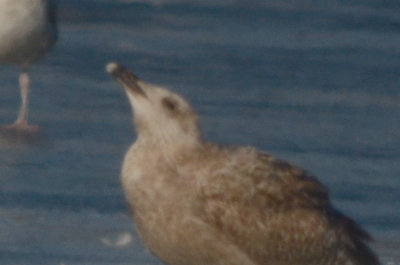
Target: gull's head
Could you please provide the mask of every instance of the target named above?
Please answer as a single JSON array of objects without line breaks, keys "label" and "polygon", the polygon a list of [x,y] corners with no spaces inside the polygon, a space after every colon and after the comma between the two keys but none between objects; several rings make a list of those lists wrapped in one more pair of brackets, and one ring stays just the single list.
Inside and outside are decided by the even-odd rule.
[{"label": "gull's head", "polygon": [[188,103],[179,95],[159,86],[154,85],[144,82],[123,66],[117,63],[112,62],[106,66],[106,70],[112,76],[123,86],[134,112],[134,122],[139,139],[151,140],[160,144],[164,143],[169,144],[171,143],[179,145],[179,143],[196,144],[200,141],[200,135],[197,116]]}]

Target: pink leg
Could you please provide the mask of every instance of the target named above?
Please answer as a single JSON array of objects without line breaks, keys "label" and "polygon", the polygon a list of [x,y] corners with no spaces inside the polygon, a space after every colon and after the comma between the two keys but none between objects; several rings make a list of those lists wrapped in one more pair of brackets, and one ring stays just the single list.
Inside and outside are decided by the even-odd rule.
[{"label": "pink leg", "polygon": [[21,97],[22,103],[17,120],[11,125],[6,127],[7,129],[23,131],[29,131],[34,132],[39,130],[39,126],[32,126],[28,125],[27,117],[28,113],[28,93],[30,82],[29,76],[27,72],[22,72],[19,77],[19,83],[21,91]]},{"label": "pink leg", "polygon": [[19,125],[27,126],[27,113],[28,95],[28,91],[30,82],[28,74],[24,72],[20,74],[19,78],[19,82],[21,93],[21,97],[22,103],[16,123],[21,124]]}]

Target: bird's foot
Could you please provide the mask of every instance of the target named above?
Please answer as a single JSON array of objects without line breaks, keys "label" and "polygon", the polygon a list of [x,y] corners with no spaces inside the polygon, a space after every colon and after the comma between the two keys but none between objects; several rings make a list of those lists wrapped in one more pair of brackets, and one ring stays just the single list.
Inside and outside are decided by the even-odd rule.
[{"label": "bird's foot", "polygon": [[14,124],[3,126],[2,127],[3,129],[10,132],[23,133],[37,133],[40,131],[40,127],[36,125],[28,125],[28,123],[24,120],[18,120],[13,123]]}]

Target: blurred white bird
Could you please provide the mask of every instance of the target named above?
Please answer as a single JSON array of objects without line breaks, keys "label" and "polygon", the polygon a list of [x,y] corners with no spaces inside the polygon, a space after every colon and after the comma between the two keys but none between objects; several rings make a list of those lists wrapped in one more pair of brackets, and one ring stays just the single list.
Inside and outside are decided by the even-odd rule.
[{"label": "blurred white bird", "polygon": [[0,62],[3,63],[15,65],[22,67],[22,72],[19,77],[19,83],[21,91],[22,105],[19,112],[17,120],[11,125],[4,127],[7,129],[21,131],[37,131],[39,127],[28,125],[27,116],[28,92],[30,80],[27,71],[30,65],[37,60],[41,58],[49,51],[56,41],[57,37],[56,12],[56,3],[52,0],[0,0]]}]

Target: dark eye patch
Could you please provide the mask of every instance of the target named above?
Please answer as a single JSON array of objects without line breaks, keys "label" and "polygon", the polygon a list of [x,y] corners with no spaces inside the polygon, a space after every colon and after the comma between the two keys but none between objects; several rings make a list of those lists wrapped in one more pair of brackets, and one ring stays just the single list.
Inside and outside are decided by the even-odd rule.
[{"label": "dark eye patch", "polygon": [[168,97],[164,98],[163,97],[162,102],[163,106],[172,111],[176,110],[178,106],[177,100],[176,102],[174,99],[170,98],[166,98]]}]

